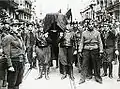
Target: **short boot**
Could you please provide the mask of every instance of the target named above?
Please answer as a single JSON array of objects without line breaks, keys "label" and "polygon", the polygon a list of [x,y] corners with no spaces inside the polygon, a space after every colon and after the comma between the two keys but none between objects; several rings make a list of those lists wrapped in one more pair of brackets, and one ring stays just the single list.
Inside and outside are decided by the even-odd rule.
[{"label": "short boot", "polygon": [[50,79],[48,75],[48,71],[49,67],[48,66],[44,67],[46,68],[45,71],[45,76],[46,80],[49,80]]},{"label": "short boot", "polygon": [[3,82],[2,87],[6,87],[7,85],[7,80],[3,80]]},{"label": "short boot", "polygon": [[112,79],[113,77],[112,72],[113,66],[111,62],[109,64],[109,78]]},{"label": "short boot", "polygon": [[79,84],[81,84],[85,82],[85,76],[83,76],[80,72],[80,77]]},{"label": "short boot", "polygon": [[100,76],[103,77],[107,76],[107,66],[108,66],[107,62],[105,62],[103,63],[103,67],[104,73]]},{"label": "short boot", "polygon": [[64,65],[63,67],[63,74],[61,78],[62,80],[66,78],[67,76],[66,69]]},{"label": "short boot", "polygon": [[43,66],[39,66],[39,74],[38,78],[35,79],[41,79],[43,74]]},{"label": "short boot", "polygon": [[75,78],[74,79],[73,72],[73,67],[68,68],[70,69],[70,78],[73,82]]},{"label": "short boot", "polygon": [[95,77],[95,81],[101,84],[102,84],[102,78],[100,77]]}]

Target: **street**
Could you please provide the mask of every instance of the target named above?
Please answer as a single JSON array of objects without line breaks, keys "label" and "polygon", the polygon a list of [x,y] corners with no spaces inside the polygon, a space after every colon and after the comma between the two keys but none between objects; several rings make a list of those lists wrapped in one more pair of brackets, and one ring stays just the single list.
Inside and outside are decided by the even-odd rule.
[{"label": "street", "polygon": [[80,79],[78,71],[76,67],[74,67],[74,72],[75,82],[70,81],[69,77],[65,78],[67,79],[61,80],[61,74],[59,73],[59,69],[56,69],[54,65],[50,70],[50,75],[49,73],[50,80],[46,80],[43,74],[43,78],[38,80],[35,80],[35,79],[38,75],[38,70],[36,69],[32,69],[31,71],[25,79],[23,79],[23,83],[20,85],[20,89],[89,89],[87,88],[92,89],[120,89],[120,82],[117,82],[117,81],[118,65],[119,64],[115,65],[114,64],[113,71],[113,79],[110,79],[108,76],[103,78],[103,84],[100,84],[94,81],[94,78],[90,80],[89,80],[84,83],[80,85],[79,84],[79,79]]}]

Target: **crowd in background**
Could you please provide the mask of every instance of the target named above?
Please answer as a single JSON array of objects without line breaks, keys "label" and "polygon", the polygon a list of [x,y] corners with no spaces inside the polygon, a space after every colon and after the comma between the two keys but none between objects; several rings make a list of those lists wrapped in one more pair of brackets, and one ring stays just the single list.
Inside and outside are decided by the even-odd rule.
[{"label": "crowd in background", "polygon": [[[100,22],[96,20],[93,20],[89,18],[85,19],[81,24],[73,24],[70,19],[67,19],[66,27],[65,31],[61,31],[56,29],[51,29],[47,32],[44,32],[43,27],[43,23],[41,22],[37,23],[31,22],[21,22],[18,20],[12,19],[8,16],[2,15],[4,16],[0,18],[0,89],[8,83],[8,89],[19,89],[19,86],[22,82],[22,80],[25,68],[25,64],[27,63],[31,64],[29,69],[36,68],[38,63],[38,65],[39,73],[37,78],[35,79],[41,79],[44,74],[47,81],[49,78],[49,73],[50,69],[53,65],[52,60],[56,59],[56,68],[59,68],[60,72],[62,75],[61,79],[65,79],[68,74],[72,81],[74,81],[73,64],[78,68],[80,75],[80,79],[79,84],[84,83],[86,79],[90,79],[94,76],[96,81],[100,83],[102,83],[102,77],[104,77],[108,75],[111,80],[114,76],[113,75],[113,61],[115,65],[117,61],[117,59],[120,60],[119,52],[120,50],[120,33],[119,31],[120,27],[120,23],[115,19],[104,19]],[[120,81],[120,61],[119,63],[118,80],[116,81]],[[103,68],[104,72],[102,75],[100,69]]]}]

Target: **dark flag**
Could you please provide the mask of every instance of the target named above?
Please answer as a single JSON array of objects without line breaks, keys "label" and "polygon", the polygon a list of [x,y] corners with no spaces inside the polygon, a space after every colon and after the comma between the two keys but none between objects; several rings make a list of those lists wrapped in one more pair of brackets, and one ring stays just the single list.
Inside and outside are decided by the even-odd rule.
[{"label": "dark flag", "polygon": [[72,14],[71,9],[69,9],[66,14],[66,16],[69,20],[70,18],[71,16],[71,22],[72,20]]},{"label": "dark flag", "polygon": [[57,12],[60,13],[61,13],[61,9]]}]

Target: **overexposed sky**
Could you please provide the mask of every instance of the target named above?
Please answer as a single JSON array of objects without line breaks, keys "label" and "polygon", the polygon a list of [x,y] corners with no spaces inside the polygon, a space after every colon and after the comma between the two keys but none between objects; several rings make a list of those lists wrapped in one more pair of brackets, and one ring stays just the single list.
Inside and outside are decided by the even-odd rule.
[{"label": "overexposed sky", "polygon": [[36,10],[37,16],[40,16],[40,12],[42,12],[42,14],[41,18],[45,18],[43,17],[48,13],[54,13],[58,12],[61,8],[61,10],[64,15],[67,11],[67,8],[71,8],[72,9],[73,19],[74,21],[76,17],[77,21],[78,20],[82,19],[80,17],[80,13],[81,9],[85,8],[85,7],[89,4],[90,0],[36,0]]}]

